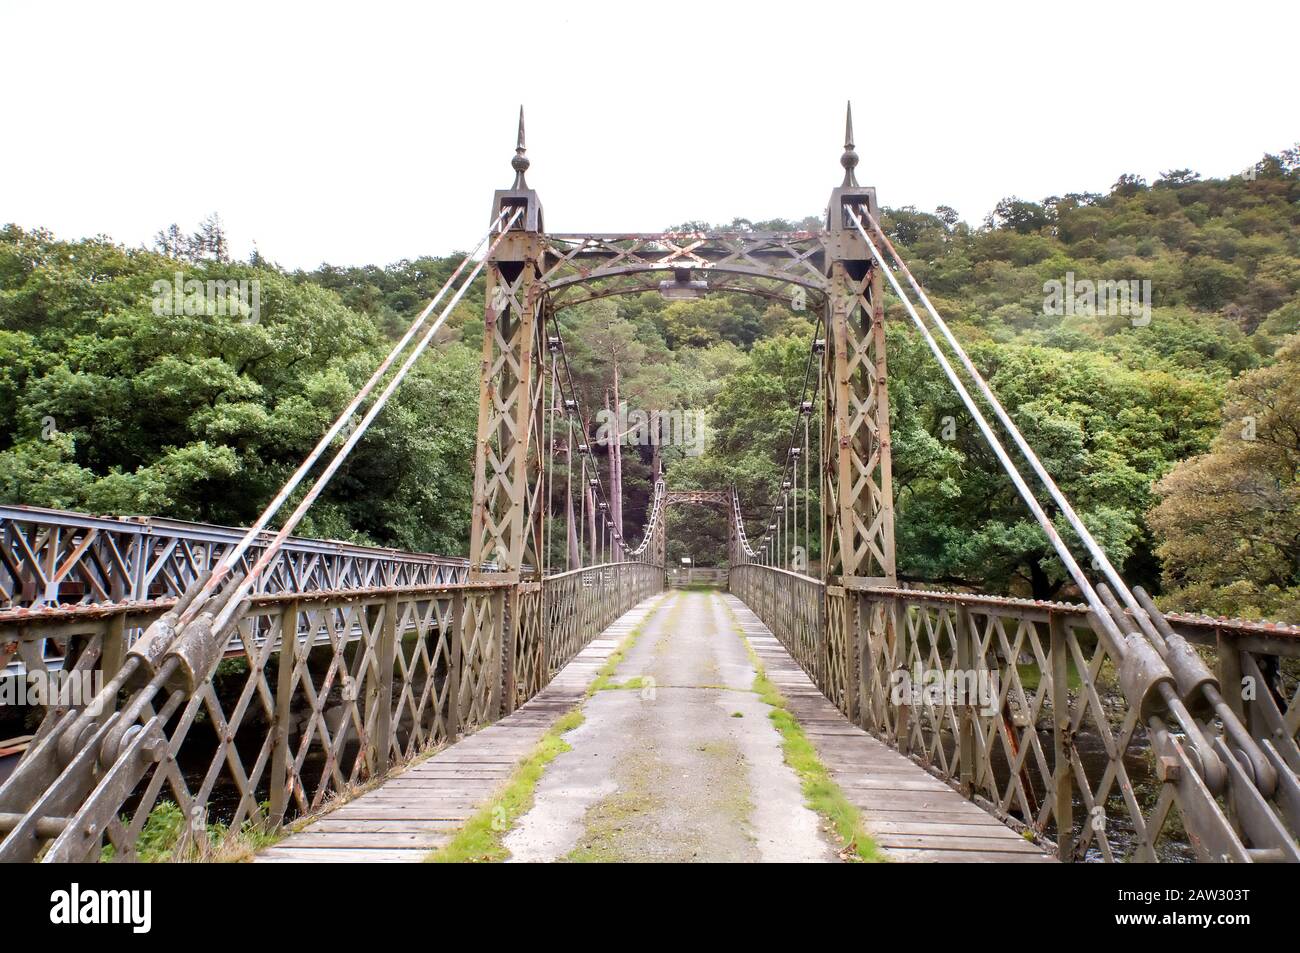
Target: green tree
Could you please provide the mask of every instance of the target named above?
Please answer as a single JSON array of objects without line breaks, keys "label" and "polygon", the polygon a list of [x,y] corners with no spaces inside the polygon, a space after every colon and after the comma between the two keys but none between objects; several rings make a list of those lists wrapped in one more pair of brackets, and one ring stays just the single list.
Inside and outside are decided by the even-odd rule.
[{"label": "green tree", "polygon": [[1300,337],[1294,337],[1278,352],[1276,364],[1246,373],[1230,385],[1222,427],[1209,452],[1183,461],[1156,486],[1159,501],[1148,517],[1158,539],[1170,607],[1252,617],[1278,617],[1293,621],[1300,619]]}]

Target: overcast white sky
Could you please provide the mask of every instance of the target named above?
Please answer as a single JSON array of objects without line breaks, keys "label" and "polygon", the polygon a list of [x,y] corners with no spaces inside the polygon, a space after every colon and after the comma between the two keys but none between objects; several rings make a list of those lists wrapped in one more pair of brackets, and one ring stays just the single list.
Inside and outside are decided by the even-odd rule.
[{"label": "overcast white sky", "polygon": [[719,2],[662,5],[570,0],[484,3],[118,4],[43,2],[0,7],[0,57],[8,83],[0,155],[0,220],[48,227],[64,238],[103,233],[135,246],[173,220],[190,230],[207,212],[218,211],[241,258],[253,246],[286,266],[375,263],[468,247],[488,220],[492,189],[509,187],[517,107],[526,104],[531,185],[542,195],[549,231],[653,231],[683,221],[818,215],[839,179],[844,100],[854,100],[861,183],[876,185],[883,205],[951,206],[976,223],[1006,194],[1031,198],[1082,190],[1103,191],[1124,171],[1152,178],[1164,169],[1189,166],[1207,175],[1227,175],[1300,139],[1295,91],[1297,3],[1262,3],[1016,3]]}]

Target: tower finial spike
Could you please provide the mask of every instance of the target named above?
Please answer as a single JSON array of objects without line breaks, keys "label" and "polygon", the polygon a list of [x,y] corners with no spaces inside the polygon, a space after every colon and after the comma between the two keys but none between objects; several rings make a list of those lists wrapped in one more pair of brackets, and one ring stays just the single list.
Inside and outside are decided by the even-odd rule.
[{"label": "tower finial spike", "polygon": [[845,177],[841,187],[858,187],[854,170],[860,159],[854,150],[855,146],[854,139],[852,121],[851,100],[846,105],[846,126],[844,152],[840,161],[845,170]]},{"label": "tower finial spike", "polygon": [[511,162],[512,168],[517,172],[513,188],[515,190],[523,190],[527,189],[524,173],[530,167],[530,161],[526,158],[524,112],[522,103],[520,107],[516,152]]}]

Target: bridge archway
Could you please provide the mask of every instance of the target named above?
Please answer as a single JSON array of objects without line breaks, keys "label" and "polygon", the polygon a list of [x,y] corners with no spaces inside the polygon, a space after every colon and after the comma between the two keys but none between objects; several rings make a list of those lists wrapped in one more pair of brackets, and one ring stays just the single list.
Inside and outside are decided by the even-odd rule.
[{"label": "bridge archway", "polygon": [[671,291],[675,286],[691,296],[717,292],[747,293],[793,305],[795,310],[804,310],[810,302],[823,305],[832,285],[824,272],[826,250],[819,232],[712,231],[708,232],[613,235],[593,234],[565,234],[545,237],[541,281],[556,310],[594,299],[619,295]]},{"label": "bridge archway", "polygon": [[[725,557],[729,564],[736,564],[736,540],[733,520],[731,519],[732,503],[732,495],[730,491],[720,490],[685,488],[666,491],[664,500],[665,518],[664,546],[666,555],[670,532],[671,522],[668,517],[673,507],[702,506],[719,509],[723,515],[726,529]],[[666,571],[668,566],[665,560]]]},{"label": "bridge archway", "polygon": [[512,188],[496,191],[491,215],[503,237],[487,260],[487,290],[470,559],[475,574],[492,566],[518,580],[523,570],[540,576],[545,543],[542,492],[545,402],[545,357],[552,343],[548,329],[558,309],[597,298],[659,290],[664,283],[688,296],[716,291],[741,291],[789,302],[794,294],[819,310],[826,335],[819,359],[822,453],[818,468],[823,576],[836,579],[896,583],[882,278],[867,246],[851,226],[849,208],[879,214],[875,189],[858,185],[851,116],[847,118],[842,183],[831,192],[828,217],[822,230],[794,232],[597,233],[546,234],[540,199],[524,178],[529,167],[521,113]]}]

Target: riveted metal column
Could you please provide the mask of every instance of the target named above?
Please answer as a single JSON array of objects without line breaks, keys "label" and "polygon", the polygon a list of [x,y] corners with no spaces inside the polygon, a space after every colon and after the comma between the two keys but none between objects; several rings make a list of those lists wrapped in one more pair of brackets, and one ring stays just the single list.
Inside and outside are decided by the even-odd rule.
[{"label": "riveted metal column", "polygon": [[461,680],[463,660],[463,642],[466,612],[466,605],[464,595],[457,591],[451,598],[448,619],[446,626],[447,654],[446,686],[447,708],[446,734],[448,742],[453,742],[459,738],[462,722],[461,699]]},{"label": "riveted metal column", "polygon": [[526,564],[532,576],[541,574],[540,442],[536,438],[541,422],[542,376],[537,372],[543,326],[541,285],[537,280],[537,258],[541,247],[535,236],[522,235],[509,238],[497,249],[522,256],[521,261],[493,261],[488,265],[487,304],[481,373],[470,556],[472,571],[479,577],[489,564],[517,580]]},{"label": "riveted metal column", "polygon": [[280,644],[277,662],[275,709],[272,725],[273,738],[269,818],[271,824],[277,826],[282,823],[288,806],[291,782],[290,769],[291,760],[289,724],[292,717],[292,702],[294,683],[294,672],[297,662],[297,636],[298,604],[295,599],[282,606],[278,621]]},{"label": "riveted metal column", "polygon": [[377,673],[374,682],[374,719],[371,731],[371,739],[375,777],[386,774],[391,764],[391,752],[393,745],[392,696],[393,674],[397,651],[399,602],[396,595],[388,595],[382,605],[382,619],[376,650]]},{"label": "riveted metal column", "polygon": [[822,483],[823,577],[848,583],[855,578],[890,585],[896,584],[889,411],[882,278],[872,265],[866,244],[846,222],[843,206],[866,207],[876,213],[875,190],[858,187],[851,177],[857,158],[851,151],[851,136],[844,162],[847,170],[845,185],[833,190],[826,234],[826,269],[831,284],[826,309],[826,343],[821,365],[824,414],[822,429]]},{"label": "riveted metal column", "polygon": [[[971,698],[969,691],[960,708],[958,746],[960,788],[963,795],[969,798],[973,795],[975,776],[975,712],[977,699]],[[958,606],[955,616],[955,629],[958,683],[969,678],[969,673],[975,671],[974,654],[975,626],[969,610],[966,606]]]},{"label": "riveted metal column", "polygon": [[496,192],[491,219],[519,210],[521,214],[487,262],[486,307],[481,372],[470,549],[471,575],[481,577],[489,565],[517,581],[526,565],[530,576],[539,579],[542,571],[541,468],[544,376],[541,372],[546,342],[544,288],[541,278],[544,251],[542,210],[536,192],[526,187],[522,112],[517,153],[512,163],[517,175],[513,188]]},{"label": "riveted metal column", "polygon": [[[523,115],[521,109],[516,154],[511,163],[516,175],[512,188],[495,192],[491,220],[518,213],[508,232],[487,261],[484,338],[482,356],[470,549],[470,579],[496,578],[518,583],[523,579],[540,580],[543,572],[543,479],[546,318],[545,286],[541,279],[545,250],[542,209],[536,192],[527,187]],[[515,659],[532,657],[529,647],[518,644],[526,635],[524,609],[517,584],[494,607],[500,669],[489,708],[492,716],[513,710],[516,684]]]},{"label": "riveted metal column", "polygon": [[1072,747],[1071,720],[1068,679],[1068,661],[1069,655],[1068,636],[1064,621],[1057,613],[1049,616],[1054,752],[1053,783],[1055,796],[1054,809],[1057,827],[1058,859],[1064,862],[1074,860],[1073,831],[1073,777],[1070,764]]}]

